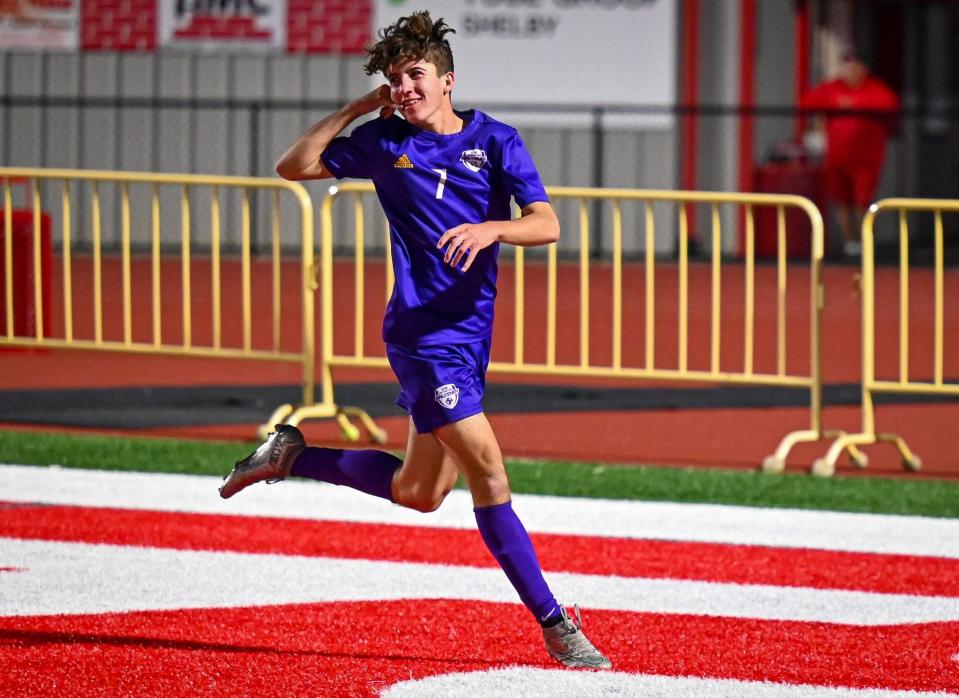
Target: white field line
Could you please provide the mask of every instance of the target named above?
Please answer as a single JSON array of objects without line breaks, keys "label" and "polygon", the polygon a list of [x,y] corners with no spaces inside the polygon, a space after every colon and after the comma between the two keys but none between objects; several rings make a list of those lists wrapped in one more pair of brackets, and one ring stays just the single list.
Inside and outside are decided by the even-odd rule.
[{"label": "white field line", "polygon": [[[515,495],[514,505],[529,531],[594,536],[690,541],[959,558],[959,520],[935,518],[701,504],[688,504]],[[454,490],[438,512],[424,515],[345,488],[294,479],[271,487],[260,483],[225,501],[218,497],[219,477],[94,471],[77,469],[0,465],[0,500],[151,510],[347,521],[467,529],[476,527],[468,492]]]},{"label": "white field line", "polygon": [[873,689],[861,689],[689,677],[677,677],[609,672],[575,672],[527,667],[513,667],[482,672],[444,674],[395,684],[381,691],[382,698],[423,698],[439,696],[446,698],[513,698],[517,696],[550,696],[554,698],[580,698],[584,696],[641,696],[645,698],[700,698],[712,696],[726,698],[943,698],[953,694]]},{"label": "white field line", "polygon": [[[515,592],[499,569],[444,565],[243,553],[196,551],[0,538],[0,566],[17,569],[4,573],[0,593],[0,616],[114,612],[118,611],[250,606],[354,600],[459,599],[519,603]],[[597,609],[865,625],[885,625],[959,620],[959,598],[872,593],[851,591],[561,573],[545,575],[558,599]]]}]

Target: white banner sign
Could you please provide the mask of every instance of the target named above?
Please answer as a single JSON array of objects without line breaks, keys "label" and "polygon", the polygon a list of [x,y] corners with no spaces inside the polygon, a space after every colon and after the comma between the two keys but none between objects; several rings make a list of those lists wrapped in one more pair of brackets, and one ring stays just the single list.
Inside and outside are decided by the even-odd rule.
[{"label": "white banner sign", "polygon": [[[443,18],[457,33],[448,36],[453,51],[457,81],[455,91],[458,103],[563,105],[587,108],[612,105],[669,107],[676,102],[676,0],[418,0],[375,0],[375,29],[379,29],[414,11],[429,10],[433,19]],[[647,127],[668,128],[672,123],[672,115],[648,114],[631,117],[627,121]]]},{"label": "white banner sign", "polygon": [[286,0],[159,0],[159,42],[161,46],[181,46],[185,48],[252,50],[272,50],[285,48],[286,26]]},{"label": "white banner sign", "polygon": [[0,0],[0,49],[15,49],[20,48],[76,50],[78,43],[79,0]]}]

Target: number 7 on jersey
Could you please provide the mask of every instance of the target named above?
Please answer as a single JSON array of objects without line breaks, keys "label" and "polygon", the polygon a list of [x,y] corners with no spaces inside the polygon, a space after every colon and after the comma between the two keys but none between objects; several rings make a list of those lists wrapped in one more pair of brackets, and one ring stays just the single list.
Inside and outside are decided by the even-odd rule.
[{"label": "number 7 on jersey", "polygon": [[437,200],[442,199],[444,191],[446,181],[447,177],[447,169],[441,169],[433,168],[432,172],[433,171],[440,175],[439,181],[435,197]]}]

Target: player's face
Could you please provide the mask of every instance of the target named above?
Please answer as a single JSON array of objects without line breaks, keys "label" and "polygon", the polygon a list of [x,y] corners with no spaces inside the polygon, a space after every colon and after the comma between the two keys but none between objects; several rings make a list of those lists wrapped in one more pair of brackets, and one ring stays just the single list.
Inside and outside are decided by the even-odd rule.
[{"label": "player's face", "polygon": [[447,114],[452,109],[450,100],[448,96],[453,86],[454,77],[452,73],[438,75],[435,64],[419,59],[404,59],[390,65],[387,74],[391,90],[392,100],[406,120],[415,126],[429,130],[438,130]]},{"label": "player's face", "polygon": [[839,73],[841,79],[849,85],[853,87],[857,87],[864,82],[868,74],[868,69],[865,64],[857,60],[846,60],[841,65]]}]

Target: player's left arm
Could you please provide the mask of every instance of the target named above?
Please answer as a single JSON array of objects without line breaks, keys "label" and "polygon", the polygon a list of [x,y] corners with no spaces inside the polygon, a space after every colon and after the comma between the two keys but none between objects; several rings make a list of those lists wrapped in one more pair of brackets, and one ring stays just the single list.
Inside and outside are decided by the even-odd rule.
[{"label": "player's left arm", "polygon": [[553,243],[559,239],[560,229],[558,218],[549,202],[534,202],[522,208],[520,217],[512,220],[462,224],[446,231],[438,241],[437,248],[445,249],[444,261],[455,268],[463,260],[462,272],[468,271],[479,251],[497,242],[523,246],[538,246]]}]

